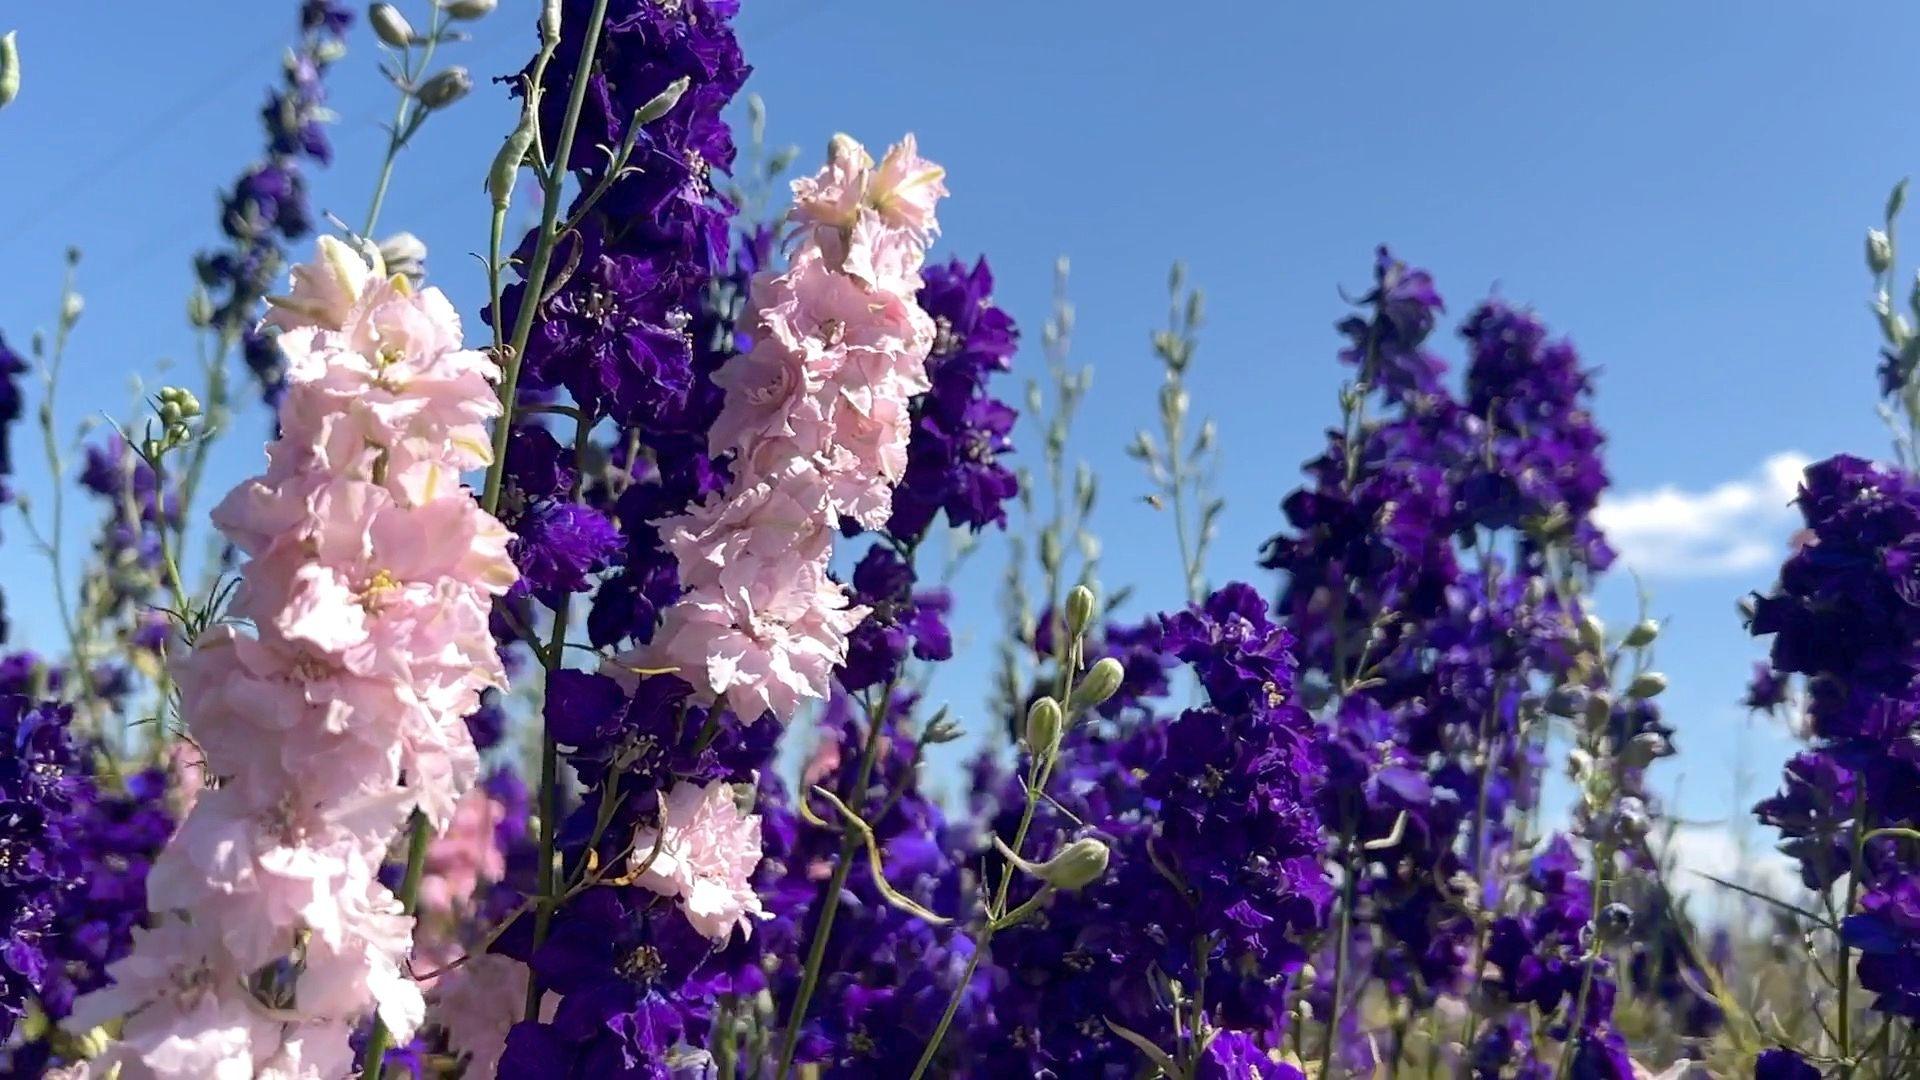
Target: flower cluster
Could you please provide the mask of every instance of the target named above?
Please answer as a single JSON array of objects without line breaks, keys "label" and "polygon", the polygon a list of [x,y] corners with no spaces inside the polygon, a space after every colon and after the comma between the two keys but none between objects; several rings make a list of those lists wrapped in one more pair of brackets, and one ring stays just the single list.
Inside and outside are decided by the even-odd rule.
[{"label": "flower cluster", "polygon": [[1893,1015],[1920,1018],[1920,918],[1915,917],[1920,874],[1910,843],[1890,836],[1868,838],[1873,830],[1920,822],[1920,770],[1909,751],[1920,728],[1920,651],[1920,594],[1912,587],[1920,553],[1920,482],[1911,473],[1842,454],[1808,467],[1797,502],[1806,525],[1798,550],[1784,562],[1776,589],[1754,601],[1751,628],[1756,635],[1772,635],[1770,662],[1773,682],[1797,675],[1805,679],[1812,745],[1788,762],[1783,789],[1755,807],[1760,820],[1779,829],[1807,887],[1823,889],[1856,873],[1861,911],[1848,913],[1844,937],[1860,952],[1860,984],[1878,996],[1874,1007]]},{"label": "flower cluster", "polygon": [[0,908],[7,946],[0,953],[0,1043],[5,1043],[26,1010],[62,978],[62,959],[55,947],[59,920],[84,882],[75,809],[84,795],[80,756],[66,728],[70,714],[64,707],[38,704],[19,695],[0,696],[0,791]]},{"label": "flower cluster", "polygon": [[885,524],[907,463],[912,397],[930,389],[924,366],[935,335],[932,321],[914,302],[926,244],[937,228],[933,207],[944,191],[941,169],[920,158],[910,136],[876,164],[858,143],[837,136],[829,163],[817,177],[796,182],[792,219],[798,226],[786,271],[756,278],[751,297],[753,347],[727,362],[714,376],[726,399],[709,439],[712,453],[733,451],[728,485],[681,515],[655,522],[677,563],[683,597],[669,609],[653,640],[626,660],[630,668],[678,670],[702,701],[721,700],[745,716],[768,711],[787,720],[803,700],[825,698],[829,675],[847,657],[847,636],[866,614],[826,572],[834,534],[843,517],[870,529]]},{"label": "flower cluster", "polygon": [[[1554,908],[1570,851],[1554,847],[1530,863],[1556,872],[1517,892],[1506,883],[1533,843],[1518,822],[1539,797],[1545,718],[1550,711],[1596,723],[1596,745],[1644,750],[1639,758],[1609,758],[1609,791],[1643,809],[1637,833],[1584,813],[1576,824],[1605,850],[1649,868],[1641,780],[1647,762],[1672,750],[1657,710],[1644,695],[1611,695],[1582,598],[1590,580],[1614,559],[1592,516],[1607,480],[1600,454],[1604,442],[1588,410],[1592,379],[1569,342],[1553,341],[1537,317],[1497,299],[1481,304],[1460,325],[1470,355],[1461,396],[1446,385],[1447,365],[1427,345],[1444,306],[1432,279],[1381,250],[1361,311],[1338,324],[1349,343],[1340,356],[1358,371],[1343,400],[1348,416],[1284,507],[1293,530],[1269,541],[1265,564],[1286,574],[1281,605],[1300,638],[1304,687],[1325,709],[1331,735],[1325,818],[1342,839],[1337,858],[1350,882],[1354,936],[1331,944],[1314,998],[1322,1017],[1350,1024],[1369,981],[1425,1006],[1444,995],[1498,1000],[1546,1019],[1572,994],[1562,978],[1551,993],[1481,980],[1490,956],[1508,981],[1579,951],[1592,911]],[[1473,1053],[1504,1062],[1501,1047],[1536,1026],[1522,1010],[1500,1018]],[[1568,1051],[1588,1057],[1616,1039],[1597,1000],[1578,1029],[1595,1034]],[[1340,1036],[1362,1058],[1391,1033],[1354,1030]],[[1680,980],[1650,976],[1690,1010],[1704,1005]],[[1475,910],[1498,918],[1492,933],[1475,929]]]},{"label": "flower cluster", "polygon": [[213,778],[152,868],[148,900],[154,921],[111,971],[113,985],[79,1001],[74,1016],[80,1026],[126,1017],[106,1060],[133,1063],[152,1075],[336,1075],[346,1068],[350,1032],[370,1007],[403,1042],[421,1021],[421,989],[404,973],[413,923],[377,875],[410,809],[444,829],[478,765],[463,718],[503,676],[487,623],[491,602],[515,580],[502,527],[480,510],[458,477],[489,460],[484,423],[498,412],[489,358],[461,348],[460,320],[439,290],[420,291],[329,237],[315,261],[296,269],[291,296],[273,313],[289,376],[266,473],[237,487],[213,512],[216,525],[249,559],[231,608],[257,635],[223,624],[205,631],[177,672],[186,727]]},{"label": "flower cluster", "polygon": [[353,20],[351,10],[333,0],[301,0],[300,38],[285,56],[282,84],[270,91],[260,114],[267,142],[263,158],[246,169],[223,198],[221,223],[229,245],[200,255],[195,262],[201,282],[212,294],[208,323],[240,341],[243,357],[269,401],[274,401],[285,378],[285,360],[271,338],[256,327],[259,305],[283,270],[285,243],[300,240],[313,230],[302,163],[330,164],[333,152],[324,127],[333,117],[326,107],[325,77],[329,67],[344,54],[344,37]]},{"label": "flower cluster", "polygon": [[[612,571],[594,596],[588,631],[597,646],[651,638],[659,611],[679,595],[672,556],[661,548],[650,520],[684,511],[718,487],[705,436],[720,408],[722,394],[710,376],[733,351],[730,311],[712,302],[718,289],[742,287],[752,265],[730,280],[723,277],[733,205],[711,186],[714,171],[726,172],[735,157],[732,135],[721,115],[749,74],[729,22],[738,7],[734,0],[688,0],[672,4],[617,0],[607,6],[569,169],[580,183],[563,257],[571,269],[543,298],[531,325],[517,393],[523,401],[541,401],[565,391],[588,427],[609,417],[618,428],[607,460],[613,483],[596,485],[581,504],[588,466],[533,421],[517,421],[509,447],[503,517],[516,534],[515,556],[530,589],[546,602],[589,590],[593,576]],[[542,131],[559,132],[594,4],[589,0],[559,3],[561,36],[540,91]],[[680,79],[687,85],[667,113],[632,131],[636,113]],[[522,314],[524,281],[506,288],[499,313],[508,327]],[[609,154],[632,138],[629,167],[609,175]]]}]

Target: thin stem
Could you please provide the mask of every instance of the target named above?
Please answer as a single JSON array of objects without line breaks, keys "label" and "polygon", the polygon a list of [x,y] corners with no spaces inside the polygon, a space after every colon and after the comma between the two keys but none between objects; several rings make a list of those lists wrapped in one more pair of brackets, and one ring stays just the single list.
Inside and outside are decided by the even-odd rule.
[{"label": "thin stem", "polygon": [[[1010,862],[1004,866],[994,899],[974,937],[973,947],[966,969],[952,990],[942,1016],[921,1055],[912,1074],[912,1080],[920,1080],[930,1066],[952,1023],[984,953],[996,932],[998,919],[1005,909],[1016,870]],[[1057,758],[1057,751],[1041,761],[1029,765],[1029,779],[1023,813],[1009,849],[1015,856],[1023,856],[1024,845],[1040,801],[1039,795],[1045,791]],[[1068,649],[1069,661],[1061,668],[1058,699],[1064,708],[1070,707],[1076,671],[1080,658],[1080,648],[1077,640]],[[1063,728],[1071,724],[1070,715],[1063,719]]]},{"label": "thin stem", "polygon": [[[775,1080],[785,1080],[792,1067],[799,1032],[819,979],[830,934],[860,841],[850,829],[843,835],[840,855],[823,895],[820,914],[813,931],[800,985],[790,1009],[782,1035],[778,1067],[774,1074]],[[894,692],[895,679],[869,707],[869,722],[855,783],[844,799],[848,807],[858,813],[862,808],[877,760],[883,721]]]},{"label": "thin stem", "polygon": [[409,66],[404,73],[407,86],[402,88],[390,130],[390,136],[365,224],[361,231],[361,236],[371,238],[379,218],[390,183],[399,151],[403,149],[421,118],[415,111],[420,107],[411,89],[430,64],[445,24],[445,6],[435,2],[433,20],[418,67]]},{"label": "thin stem", "polygon": [[[419,887],[424,871],[425,856],[431,832],[422,813],[416,809],[412,816],[408,856],[400,894],[404,914],[411,916],[417,909]],[[377,1016],[361,1061],[361,1075],[364,1080],[376,1080],[380,1076],[384,1056],[391,1042],[391,1036],[385,1024]]]},{"label": "thin stem", "polygon": [[1330,1009],[1320,1061],[1319,1078],[1332,1077],[1332,1062],[1343,1004],[1343,990],[1348,966],[1357,870],[1353,852],[1354,824],[1349,810],[1341,841],[1343,874],[1342,895],[1335,947],[1335,966]]}]

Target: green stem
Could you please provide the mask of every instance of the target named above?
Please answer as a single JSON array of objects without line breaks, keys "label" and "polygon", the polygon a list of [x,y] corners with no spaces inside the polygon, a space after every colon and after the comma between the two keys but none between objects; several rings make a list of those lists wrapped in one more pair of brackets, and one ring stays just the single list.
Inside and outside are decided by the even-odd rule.
[{"label": "green stem", "polygon": [[[515,381],[518,373],[517,356],[527,340],[554,243],[554,224],[565,169],[557,166],[548,170],[541,231],[528,284],[529,301],[520,309],[508,372],[513,381],[502,387],[503,411],[495,429],[494,460],[489,464],[483,508],[490,514],[497,510],[504,466],[506,435],[513,419]],[[609,0],[596,0],[576,69],[559,146],[561,163],[569,156],[584,101],[587,82],[596,53]],[[553,809],[557,782],[557,765],[552,737],[544,732],[541,787],[542,827],[541,912],[551,918]],[[417,902],[419,875],[414,864],[422,864],[429,832],[423,819],[417,814],[411,826],[408,870],[399,896],[408,912]],[[372,233],[388,183],[397,146],[391,144],[365,230]],[[503,227],[504,210],[495,209],[493,231],[493,273],[497,275],[499,235]],[[421,66],[423,70],[439,33],[438,6],[434,31]],[[556,634],[564,635],[567,620],[564,608],[556,614]],[[527,997],[537,1005],[539,988],[530,974]],[[375,1058],[372,1071],[363,1070],[363,1080],[376,1080],[378,1063]],[[541,71],[555,44],[550,42],[543,45]],[[395,125],[396,139],[407,102],[404,98]],[[541,916],[536,913],[536,928],[545,929]]]},{"label": "green stem", "polygon": [[[993,902],[974,937],[973,948],[967,967],[951,992],[942,1016],[921,1055],[912,1074],[912,1080],[920,1080],[930,1066],[952,1023],[983,955],[997,930],[997,919],[1005,910],[1016,868],[1010,863],[1004,867]],[[1057,752],[1028,767],[1029,782],[1022,816],[1009,849],[1016,856],[1023,856],[1025,843],[1042,795],[1051,777],[1057,756]],[[1062,708],[1069,708],[1080,654],[1079,642],[1075,642],[1068,650],[1070,661],[1062,666],[1059,688]],[[1063,729],[1071,723],[1071,714],[1063,718]]]},{"label": "green stem", "polygon": [[[785,1080],[791,1071],[799,1033],[820,976],[830,933],[860,842],[852,829],[843,834],[840,854],[822,898],[820,916],[813,931],[800,985],[790,1009],[782,1035],[778,1067],[774,1074],[775,1080]],[[884,692],[869,708],[869,721],[856,782],[845,798],[848,807],[858,813],[862,808],[877,761],[882,724],[894,691],[895,683],[889,683]]]},{"label": "green stem", "polygon": [[[360,232],[363,237],[371,238],[379,218],[390,183],[399,151],[404,148],[418,122],[415,110],[420,107],[411,90],[402,88],[390,130],[390,137],[364,227]],[[418,67],[408,67],[404,74],[408,86],[415,84],[430,64],[445,24],[445,8],[437,2],[434,6],[434,18]]]},{"label": "green stem", "polygon": [[1341,844],[1343,873],[1342,897],[1335,946],[1335,966],[1329,1015],[1321,1054],[1319,1076],[1324,1079],[1332,1076],[1332,1060],[1343,1004],[1343,992],[1348,964],[1358,859],[1353,858],[1353,841],[1354,829],[1350,813],[1342,834]]},{"label": "green stem", "polygon": [[[411,916],[417,909],[419,887],[424,871],[425,857],[431,832],[422,813],[416,810],[412,816],[408,855],[400,893],[404,914]],[[361,1080],[376,1080],[380,1076],[384,1055],[391,1044],[391,1035],[384,1023],[376,1016],[374,1027],[362,1057],[361,1068]]]}]

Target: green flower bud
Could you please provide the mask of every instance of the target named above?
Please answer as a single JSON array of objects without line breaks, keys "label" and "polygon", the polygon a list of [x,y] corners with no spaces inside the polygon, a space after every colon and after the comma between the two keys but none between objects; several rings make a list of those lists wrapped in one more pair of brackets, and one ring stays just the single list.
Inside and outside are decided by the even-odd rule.
[{"label": "green flower bud", "polygon": [[61,321],[69,327],[77,323],[84,310],[84,299],[79,293],[67,293],[62,300]]},{"label": "green flower bud", "polygon": [[520,123],[504,142],[490,168],[487,181],[487,188],[495,210],[504,210],[509,204],[518,173],[533,143],[535,121],[530,111],[523,113]]},{"label": "green flower bud", "polygon": [[1022,868],[1055,888],[1072,891],[1082,888],[1098,880],[1105,872],[1109,859],[1109,848],[1101,841],[1092,837],[1085,837],[1072,842],[1045,862]]},{"label": "green flower bud", "polygon": [[1029,707],[1026,721],[1025,740],[1029,753],[1036,758],[1050,758],[1057,752],[1061,739],[1064,720],[1063,712],[1058,702],[1050,696],[1042,696]]},{"label": "green flower bud", "polygon": [[469,21],[480,19],[489,14],[497,7],[498,0],[443,0],[441,5],[451,18]]},{"label": "green flower bud", "polygon": [[1605,648],[1606,630],[1604,622],[1596,615],[1589,613],[1582,618],[1579,629],[1582,641],[1590,650],[1597,652]]},{"label": "green flower bud", "polygon": [[188,299],[187,314],[190,325],[196,328],[204,328],[210,325],[214,314],[212,300],[204,288],[197,287]]},{"label": "green flower bud", "polygon": [[175,425],[179,424],[183,417],[182,411],[177,403],[171,400],[163,400],[157,411],[162,423],[170,428]]},{"label": "green flower bud", "polygon": [[463,66],[453,66],[430,77],[416,90],[416,97],[422,106],[430,110],[439,110],[447,108],[468,94],[472,87],[471,76]]},{"label": "green flower bud", "polygon": [[562,0],[545,0],[540,20],[540,30],[543,43],[557,43],[560,36],[562,9]]},{"label": "green flower bud", "polygon": [[1631,648],[1640,648],[1650,644],[1656,640],[1660,631],[1660,625],[1657,621],[1650,619],[1643,619],[1628,631],[1624,639],[1624,644]]},{"label": "green flower bud", "polygon": [[0,37],[0,107],[4,107],[12,102],[17,96],[21,83],[20,66],[17,43],[17,31],[10,31]]},{"label": "green flower bud", "polygon": [[1124,677],[1124,670],[1117,659],[1105,657],[1093,665],[1074,688],[1069,702],[1077,709],[1092,708],[1108,700],[1119,689]]},{"label": "green flower bud", "polygon": [[643,126],[664,116],[673,109],[690,84],[689,77],[681,76],[636,111],[634,121],[637,126]]},{"label": "green flower bud", "polygon": [[1885,232],[1879,229],[1870,228],[1867,232],[1866,243],[1866,259],[1871,272],[1877,275],[1884,273],[1890,268],[1893,258],[1893,250],[1890,238]]},{"label": "green flower bud", "polygon": [[1081,636],[1091,622],[1096,604],[1096,599],[1091,589],[1084,585],[1076,585],[1068,594],[1065,605],[1066,625],[1068,633],[1075,637]]},{"label": "green flower bud", "polygon": [[1668,684],[1666,677],[1658,672],[1647,672],[1635,678],[1629,686],[1628,693],[1632,698],[1646,699],[1656,697],[1666,689]]},{"label": "green flower bud", "polygon": [[374,3],[368,10],[368,19],[377,37],[386,44],[398,48],[408,47],[415,39],[415,33],[403,14],[392,3]]}]

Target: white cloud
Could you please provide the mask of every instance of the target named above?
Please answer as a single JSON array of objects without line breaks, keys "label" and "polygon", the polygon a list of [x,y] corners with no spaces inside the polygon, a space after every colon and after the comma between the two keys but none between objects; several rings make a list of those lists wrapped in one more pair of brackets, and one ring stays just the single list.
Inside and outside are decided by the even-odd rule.
[{"label": "white cloud", "polygon": [[1676,893],[1695,899],[1694,915],[1711,920],[1724,918],[1747,909],[1751,901],[1742,900],[1738,893],[1715,883],[1712,879],[1731,882],[1764,895],[1801,905],[1807,896],[1793,861],[1770,846],[1774,835],[1771,830],[1755,830],[1748,835],[1744,852],[1739,840],[1726,827],[1689,825],[1676,828],[1671,839],[1657,844],[1663,857],[1671,857],[1673,869],[1669,882]]},{"label": "white cloud", "polygon": [[1604,500],[1594,515],[1626,567],[1648,577],[1701,577],[1746,573],[1773,566],[1780,560],[1796,514],[1790,505],[1809,458],[1793,451],[1772,455],[1749,477],[1724,482],[1705,490],[1691,491],[1668,485],[1650,491],[1621,493]]}]

